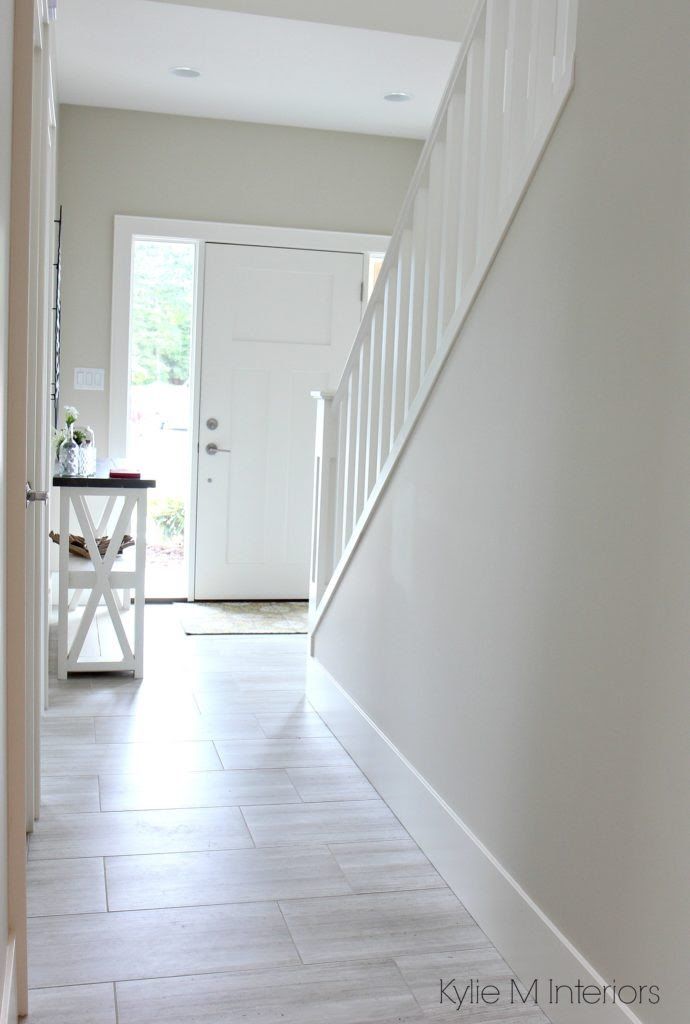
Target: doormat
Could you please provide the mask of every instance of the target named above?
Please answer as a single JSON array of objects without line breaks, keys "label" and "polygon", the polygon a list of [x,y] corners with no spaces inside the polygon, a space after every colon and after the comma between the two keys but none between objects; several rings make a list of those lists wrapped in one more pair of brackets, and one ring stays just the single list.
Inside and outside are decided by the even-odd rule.
[{"label": "doormat", "polygon": [[189,635],[262,634],[306,634],[308,630],[308,601],[233,601],[229,602],[197,602],[176,604],[184,632]]}]

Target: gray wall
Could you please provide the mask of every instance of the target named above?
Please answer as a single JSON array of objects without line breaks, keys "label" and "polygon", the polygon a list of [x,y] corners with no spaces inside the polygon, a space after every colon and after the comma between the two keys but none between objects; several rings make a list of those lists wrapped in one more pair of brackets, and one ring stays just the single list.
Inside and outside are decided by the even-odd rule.
[{"label": "gray wall", "polygon": [[414,141],[66,105],[60,111],[58,194],[64,209],[64,236],[62,404],[74,404],[96,431],[100,454],[106,454],[108,414],[107,393],[72,391],[74,366],[109,366],[113,228],[114,214],[123,214],[390,234],[420,152],[420,143]]},{"label": "gray wall", "polygon": [[690,266],[690,168],[688,164],[690,6],[683,0],[630,4],[629,0],[581,0],[575,91],[491,273],[315,639],[315,654],[582,953],[610,981],[663,985],[661,1006],[637,1010],[642,1020],[674,1024],[688,1016],[687,952],[690,947],[689,822],[690,620],[690,357],[687,283]]}]

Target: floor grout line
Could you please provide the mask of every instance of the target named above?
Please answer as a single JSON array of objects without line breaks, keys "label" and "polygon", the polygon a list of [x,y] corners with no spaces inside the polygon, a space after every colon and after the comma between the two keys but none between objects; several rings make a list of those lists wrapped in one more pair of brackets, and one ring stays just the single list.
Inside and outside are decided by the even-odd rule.
[{"label": "floor grout line", "polygon": [[[237,853],[255,851],[285,851],[286,855],[304,849],[329,849],[329,844],[325,841],[284,844],[280,844],[272,846],[256,845],[249,846],[177,850],[148,851],[139,853],[106,853],[90,856],[51,857],[33,858],[27,863],[42,865],[66,861],[81,860],[98,860],[105,859],[109,860],[150,857],[179,857],[210,854]],[[400,888],[386,888],[375,890],[379,892],[413,891],[449,887],[444,881],[442,885],[416,886]],[[351,842],[358,845],[363,845],[370,842],[379,842],[379,840],[354,840],[332,845],[347,845]]]},{"label": "floor grout line", "polygon": [[106,908],[106,912],[110,912],[110,907],[108,886],[107,871],[106,859],[105,854],[102,858],[103,877],[105,894]]},{"label": "floor grout line", "polygon": [[[274,972],[283,970],[288,971],[300,967],[332,967],[340,964],[350,965],[372,966],[395,963],[396,959],[416,954],[398,953],[384,956],[312,962],[306,963],[300,959],[300,963],[292,964],[277,964],[226,970],[198,971],[192,973],[160,975],[145,977],[109,979],[105,981],[85,982],[69,985],[33,986],[30,991],[40,992],[49,989],[81,989],[94,985],[124,985],[132,983],[152,981],[162,981],[195,977],[234,976],[241,977]],[[488,939],[485,943],[474,946],[459,946],[433,951],[440,955],[460,952],[467,953],[477,950],[495,949]],[[509,977],[517,977],[512,973],[508,967]],[[501,1024],[497,1021],[488,1024]],[[513,1024],[512,1020],[507,1024]]]},{"label": "floor grout line", "polygon": [[[102,917],[125,914],[164,913],[171,911],[178,911],[227,907],[244,907],[286,903],[286,904],[310,902],[321,900],[348,899],[352,897],[410,895],[416,893],[440,892],[445,891],[454,896],[467,915],[472,924],[476,924],[447,883],[438,886],[420,887],[390,890],[352,890],[347,893],[323,893],[310,896],[305,895],[295,896],[274,896],[256,897],[251,899],[214,902],[181,903],[172,905],[122,908],[93,911],[81,911],[70,913],[34,914],[28,919],[34,921],[53,920],[57,918],[72,919],[102,916]],[[344,882],[350,886],[348,879],[344,876]]]},{"label": "floor grout line", "polygon": [[247,821],[246,816],[241,806],[238,808],[242,817],[246,829],[251,839],[254,849],[258,849],[256,842],[254,834],[249,825]]},{"label": "floor grout line", "polygon": [[301,964],[304,965],[304,961],[294,936],[290,928],[282,908],[280,900],[276,900],[276,906],[277,906],[284,924]]},{"label": "floor grout line", "polygon": [[418,1007],[423,1015],[425,1014],[424,1008],[405,978],[395,956],[392,961],[404,987],[408,991],[417,1007]]},{"label": "floor grout line", "polygon": [[[104,857],[108,859],[155,856],[182,856],[190,854],[240,852],[253,849],[260,850],[275,850],[292,851],[305,847],[331,850],[335,847],[354,845],[361,846],[372,846],[384,843],[394,843],[409,842],[425,857],[429,865],[433,864],[407,832],[405,837],[361,838],[335,839],[321,838],[317,839],[309,838],[302,841],[286,843],[271,843],[250,847],[221,847],[209,849],[164,850],[126,853],[73,855],[68,857],[53,857],[37,858],[38,863],[67,860],[97,860]],[[299,806],[292,803],[290,806]]]},{"label": "floor grout line", "polygon": [[[220,765],[221,770],[225,770],[225,766],[223,762],[222,758],[220,754],[215,740],[211,740],[211,744],[212,744],[215,755]],[[219,740],[218,742],[223,742]]]}]

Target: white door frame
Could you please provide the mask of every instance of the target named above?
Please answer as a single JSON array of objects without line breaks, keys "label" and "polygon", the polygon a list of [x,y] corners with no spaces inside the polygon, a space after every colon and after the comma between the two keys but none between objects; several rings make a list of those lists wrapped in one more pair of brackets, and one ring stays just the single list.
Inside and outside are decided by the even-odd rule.
[{"label": "white door frame", "polygon": [[126,450],[127,419],[126,415],[129,374],[129,341],[132,243],[136,239],[167,239],[196,243],[196,264],[191,353],[192,435],[192,461],[190,474],[189,515],[185,527],[185,548],[188,554],[188,600],[194,600],[195,574],[195,553],[192,541],[195,535],[197,490],[201,347],[198,343],[202,330],[205,243],[214,243],[354,253],[362,255],[363,305],[366,300],[366,271],[370,254],[384,252],[391,238],[382,235],[159,218],[114,215],[114,234],[109,403],[109,438],[108,453],[111,458],[124,457]]},{"label": "white door frame", "polygon": [[[54,34],[47,31],[48,20],[42,20],[36,33],[35,103],[33,150],[37,173],[32,176],[32,206],[37,212],[32,228],[31,336],[28,355],[30,412],[26,426],[28,447],[28,481],[36,491],[49,492],[52,461],[50,439],[52,420],[49,382],[52,374],[52,361],[54,282],[57,123],[55,102],[54,53]],[[40,817],[40,726],[42,710],[48,708],[48,609],[49,575],[48,510],[45,503],[37,502],[31,508],[27,539],[27,577],[29,589],[27,616],[27,674],[29,681],[29,699],[33,706],[33,723],[29,722],[28,755],[33,750],[33,763],[27,762],[27,831],[33,831],[34,821]],[[41,8],[41,19],[48,19],[47,11]]]},{"label": "white door frame", "polygon": [[27,509],[25,485],[30,482],[34,490],[47,490],[48,464],[48,383],[50,341],[52,208],[55,167],[55,114],[53,94],[54,36],[46,0],[14,4],[13,97],[10,248],[9,345],[7,372],[6,515],[6,627],[7,733],[7,907],[9,932],[0,1016],[8,1021],[28,1012],[27,957],[26,834],[38,812],[39,792],[40,684],[46,664],[45,510],[39,505]]}]

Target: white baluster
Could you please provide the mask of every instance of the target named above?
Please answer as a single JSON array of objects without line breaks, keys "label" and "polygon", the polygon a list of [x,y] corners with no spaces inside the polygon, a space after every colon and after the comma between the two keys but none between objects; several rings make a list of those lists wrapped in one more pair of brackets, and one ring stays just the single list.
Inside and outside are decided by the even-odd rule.
[{"label": "white baluster", "polygon": [[370,357],[371,334],[369,333],[359,350],[357,409],[353,491],[353,520],[356,525],[366,500],[366,463],[369,399]]},{"label": "white baluster", "polygon": [[447,118],[444,175],[444,205],[441,230],[440,251],[440,268],[438,294],[438,317],[439,337],[441,337],[456,308],[456,283],[460,222],[460,182],[464,117],[464,94],[455,90],[451,97]]},{"label": "white baluster", "polygon": [[429,171],[428,214],[426,241],[420,370],[421,380],[436,351],[438,341],[439,319],[438,291],[440,278],[442,225],[444,210],[444,177],[446,144],[444,135],[440,134],[431,154]]},{"label": "white baluster", "polygon": [[558,0],[556,34],[554,60],[554,87],[560,82],[568,69],[573,53],[577,16],[577,3],[573,0]]},{"label": "white baluster", "polygon": [[347,410],[345,436],[345,461],[343,487],[343,522],[342,545],[345,548],[352,533],[353,525],[355,457],[359,366],[355,362],[351,367],[347,390]]},{"label": "white baluster", "polygon": [[540,9],[542,0],[531,0],[530,23],[530,35],[528,49],[527,89],[525,124],[526,146],[530,149],[534,138],[537,126],[537,96],[538,64],[541,26]]},{"label": "white baluster", "polygon": [[479,176],[479,155],[481,141],[483,54],[483,38],[477,37],[470,45],[465,66],[465,109],[461,177],[460,214],[460,240],[458,256],[456,288],[456,306],[461,302],[477,262],[477,243]]},{"label": "white baluster", "polygon": [[396,330],[396,308],[397,276],[392,273],[386,278],[384,295],[380,373],[378,441],[377,460],[377,475],[390,452],[390,440],[394,351]]},{"label": "white baluster", "polygon": [[565,61],[564,74],[568,76],[571,83],[573,79],[576,41],[578,20],[578,10],[579,0],[566,0],[567,8],[567,22],[565,44]]},{"label": "white baluster", "polygon": [[396,331],[392,375],[392,401],[390,435],[390,447],[392,447],[404,419],[408,346],[410,327],[411,262],[412,232],[408,227],[403,233],[401,240],[397,268],[396,309]]},{"label": "white baluster", "polygon": [[510,10],[508,24],[508,32],[506,80],[502,170],[502,199],[509,199],[513,196],[526,151],[526,119],[529,52],[531,37],[531,21],[527,16],[531,11],[531,2],[523,0],[510,0]]},{"label": "white baluster", "polygon": [[534,60],[535,100],[535,110],[534,119],[535,129],[539,130],[550,111],[553,92],[553,80],[557,11],[558,0],[538,0],[538,40],[536,54]]},{"label": "white baluster", "polygon": [[380,387],[381,346],[383,313],[382,304],[377,304],[373,310],[370,328],[369,365],[369,385],[367,411],[367,438],[365,456],[365,489],[367,498],[375,484],[377,473],[377,466],[379,411],[378,407]]},{"label": "white baluster", "polygon": [[478,236],[480,249],[484,249],[494,238],[498,216],[503,137],[506,58],[509,7],[506,0],[488,0],[486,22],[484,72],[482,92],[482,119],[479,180],[480,190]]},{"label": "white baluster", "polygon": [[343,524],[345,501],[344,493],[347,414],[347,403],[339,388],[338,392],[333,400],[332,413],[337,434],[336,447],[337,451],[336,462],[336,476],[334,510],[333,564],[337,564],[343,550]]},{"label": "white baluster", "polygon": [[427,191],[421,187],[415,199],[413,215],[413,233],[411,250],[409,325],[409,336],[407,353],[405,401],[405,416],[418,392],[421,379],[422,316],[423,308],[427,221]]},{"label": "white baluster", "polygon": [[337,448],[337,435],[336,424],[333,414],[333,394],[326,392],[312,392],[312,396],[317,400],[316,433],[314,480],[311,560],[309,597],[310,619],[314,614],[333,570],[333,546],[335,478],[335,459]]}]

